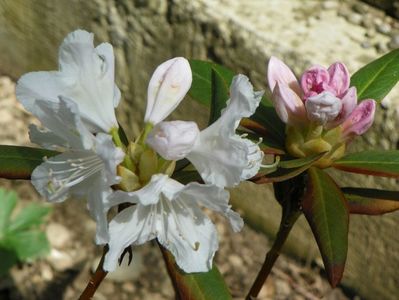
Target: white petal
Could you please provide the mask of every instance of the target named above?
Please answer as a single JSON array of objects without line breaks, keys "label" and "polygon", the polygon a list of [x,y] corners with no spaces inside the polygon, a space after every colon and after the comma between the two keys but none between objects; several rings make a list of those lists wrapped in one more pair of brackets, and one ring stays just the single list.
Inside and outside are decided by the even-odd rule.
[{"label": "white petal", "polygon": [[108,244],[109,249],[105,257],[103,268],[107,271],[114,271],[117,265],[120,256],[125,248],[132,244],[141,244],[151,239],[155,238],[155,215],[151,214],[156,206],[152,205],[145,206],[143,205],[135,205],[127,208],[120,212],[109,224],[109,231],[110,239]]},{"label": "white petal", "polygon": [[342,104],[341,99],[337,98],[331,92],[325,91],[317,95],[310,97],[306,100],[305,105],[307,111],[307,115],[310,121],[314,121],[320,124],[325,124],[330,121],[334,120],[339,114],[341,112]]},{"label": "white petal", "polygon": [[98,133],[95,138],[95,151],[98,156],[103,160],[106,180],[110,186],[119,182],[120,178],[116,174],[117,166],[124,160],[125,154],[121,148],[116,147],[110,135],[103,133]]},{"label": "white petal", "polygon": [[150,205],[158,203],[160,198],[160,194],[163,193],[167,195],[171,198],[177,192],[182,189],[183,185],[174,180],[170,179],[167,175],[163,174],[156,174],[151,177],[150,182],[146,184],[143,188],[133,192],[128,192],[118,191],[114,193],[110,196],[110,200],[113,203],[121,203],[125,202],[134,203],[139,203],[143,205]]},{"label": "white petal", "polygon": [[102,160],[91,151],[69,151],[50,158],[34,169],[31,179],[32,183],[38,192],[49,201],[54,202],[64,201],[68,197],[73,194],[80,195],[87,194],[88,189],[91,188],[91,182],[94,176],[103,176],[102,171],[104,167]]},{"label": "white petal", "polygon": [[112,190],[101,177],[97,177],[91,184],[91,188],[88,188],[87,206],[91,216],[95,220],[96,224],[96,244],[105,244],[109,242],[108,222],[107,218],[107,214],[110,207],[108,204],[108,197],[112,192]]},{"label": "white petal", "polygon": [[218,243],[217,234],[214,226],[210,220],[205,216],[198,206],[192,203],[188,204],[178,198],[171,201],[165,199],[157,206],[163,205],[163,213],[157,214],[160,218],[157,224],[159,228],[158,237],[159,242],[173,254],[177,264],[181,269],[187,273],[198,272],[208,272],[212,267],[212,260],[215,253],[218,248]]},{"label": "white petal", "polygon": [[164,120],[179,104],[183,99],[190,87],[192,82],[192,72],[188,61],[182,57],[176,57],[165,62],[157,67],[149,83],[147,97],[147,106],[144,120],[153,124],[156,124]]},{"label": "white petal", "polygon": [[223,215],[228,218],[232,227],[235,232],[237,232],[241,230],[244,224],[242,219],[238,213],[234,212],[229,204],[229,192],[223,189],[213,185],[204,185],[194,182],[187,185],[182,191],[178,193],[177,197],[182,201],[188,204],[191,202],[196,202],[210,209]]},{"label": "white petal", "polygon": [[146,141],[152,148],[166,160],[179,160],[184,158],[193,148],[200,132],[196,123],[195,122],[179,121],[171,121],[167,122],[161,122],[157,124],[149,134]]},{"label": "white petal", "polygon": [[35,114],[41,122],[42,124],[60,138],[64,139],[67,143],[68,148],[86,150],[91,148],[93,144],[93,136],[82,123],[79,114],[77,106],[74,102],[64,98],[60,98],[58,101],[54,102],[43,100],[36,100]]},{"label": "white petal", "polygon": [[114,111],[114,103],[118,103],[120,96],[119,91],[115,88],[114,77],[114,59],[112,46],[108,44],[102,44],[95,49],[93,45],[93,35],[85,31],[78,30],[69,34],[64,40],[60,48],[59,55],[60,72],[37,72],[29,73],[21,77],[16,88],[17,97],[25,107],[28,110],[35,114],[36,99],[45,99],[51,101],[57,101],[58,96],[63,96],[71,99],[77,103],[83,120],[93,133],[101,131],[107,132],[113,127],[118,127]]},{"label": "white petal", "polygon": [[250,176],[256,174],[260,167],[261,161],[257,158],[262,157],[260,149],[251,142],[237,135],[235,131],[239,124],[241,118],[250,116],[256,109],[261,99],[263,92],[254,92],[251,84],[246,76],[242,75],[234,76],[230,91],[231,97],[222,113],[221,117],[214,123],[200,133],[200,137],[191,153],[187,157],[194,165],[206,183],[212,183],[222,187],[227,186],[233,186],[246,179]]},{"label": "white petal", "polygon": [[41,146],[41,147],[52,150],[58,150],[58,149],[67,147],[67,141],[66,141],[61,137],[46,129],[41,129],[36,126],[37,125],[31,124],[29,126],[29,134],[30,140],[31,142]]}]

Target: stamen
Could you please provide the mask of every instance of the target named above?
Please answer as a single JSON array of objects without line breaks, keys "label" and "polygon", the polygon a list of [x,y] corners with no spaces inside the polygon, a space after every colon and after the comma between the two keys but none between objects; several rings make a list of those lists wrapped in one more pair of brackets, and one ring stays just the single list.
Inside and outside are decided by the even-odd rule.
[{"label": "stamen", "polygon": [[271,164],[267,165],[261,164],[261,166],[260,164],[261,168],[269,169],[273,169],[271,168],[277,167],[280,161],[280,156],[275,156],[275,162]]}]

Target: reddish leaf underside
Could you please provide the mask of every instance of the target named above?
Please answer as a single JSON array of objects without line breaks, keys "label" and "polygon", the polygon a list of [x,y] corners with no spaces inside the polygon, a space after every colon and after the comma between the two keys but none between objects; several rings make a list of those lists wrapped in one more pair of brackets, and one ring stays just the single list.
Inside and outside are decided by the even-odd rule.
[{"label": "reddish leaf underside", "polygon": [[351,214],[379,215],[399,210],[399,191],[391,191],[374,189],[354,188],[342,188],[342,192],[343,191],[348,204],[349,210]]},{"label": "reddish leaf underside", "polygon": [[329,175],[323,171],[317,168],[311,167],[308,171],[309,178],[307,188],[302,203],[303,212],[312,230],[319,248],[330,284],[334,287],[339,283],[342,277],[346,260],[348,245],[348,238],[349,216],[348,209],[346,205],[345,199],[340,189]]}]

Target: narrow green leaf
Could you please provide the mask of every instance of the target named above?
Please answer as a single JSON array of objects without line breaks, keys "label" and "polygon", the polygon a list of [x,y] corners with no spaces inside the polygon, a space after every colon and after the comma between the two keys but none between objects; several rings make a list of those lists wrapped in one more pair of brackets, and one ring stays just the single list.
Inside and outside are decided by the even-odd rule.
[{"label": "narrow green leaf", "polygon": [[19,260],[24,261],[28,259],[36,258],[44,255],[48,253],[50,248],[46,235],[42,232],[38,230],[30,230],[28,231],[24,231],[12,232],[4,237],[3,243],[9,247],[14,249]]},{"label": "narrow green leaf", "polygon": [[217,72],[215,68],[212,68],[211,73],[211,108],[209,122],[207,123],[211,124],[219,118],[221,114],[221,110],[226,107],[226,102],[229,98],[229,86],[230,82],[226,82],[224,78]]},{"label": "narrow green leaf", "polygon": [[[190,65],[192,70],[193,78],[192,84],[190,89],[189,94],[193,99],[206,106],[211,107],[212,97],[212,72],[216,73],[218,77],[223,79],[225,85],[229,87],[233,77],[234,73],[230,70],[224,67],[214,63],[205,61],[197,60],[190,60]],[[227,101],[227,97],[226,99],[223,101]]]},{"label": "narrow green leaf", "polygon": [[271,101],[263,97],[261,102],[254,115],[249,118],[262,125],[266,129],[266,134],[262,135],[264,138],[268,138],[274,141],[275,144],[279,146],[277,147],[283,149],[285,148],[285,125],[279,118]]},{"label": "narrow green leaf", "polygon": [[9,192],[3,189],[0,189],[0,241],[2,238],[9,225],[11,215],[15,207],[17,202],[17,198],[15,192]]},{"label": "narrow green leaf", "polygon": [[351,78],[351,86],[355,86],[357,90],[358,99],[362,100],[370,98],[380,102],[389,92],[395,85],[399,79],[399,49],[395,49],[387,54],[375,60],[358,70]]},{"label": "narrow green leaf", "polygon": [[378,150],[372,150],[368,151],[364,151],[356,153],[349,154],[338,160],[333,163],[333,167],[341,170],[349,172],[365,174],[377,176],[399,178],[399,150],[392,150],[388,151]]},{"label": "narrow green leaf", "polygon": [[375,189],[361,188],[353,188],[347,187],[342,189],[348,204],[349,210],[351,214],[379,215],[399,210],[399,191],[392,191]]},{"label": "narrow green leaf", "polygon": [[299,158],[281,161],[278,166],[281,168],[289,169],[294,168],[303,167],[301,166],[307,165],[313,163],[323,157],[326,152],[322,153],[321,153],[305,157],[306,158]]},{"label": "narrow green leaf", "polygon": [[339,283],[342,277],[346,261],[348,246],[348,235],[349,215],[344,196],[340,189],[329,175],[320,169],[312,167],[308,171],[309,176],[307,189],[302,201],[302,206],[304,214],[311,228],[317,242],[320,251],[330,284],[334,287]]},{"label": "narrow green leaf", "polygon": [[258,184],[268,183],[272,183],[284,181],[299,175],[305,171],[309,168],[326,153],[321,153],[307,158],[303,158],[292,160],[284,161],[280,162],[278,166],[270,171],[270,170],[260,170],[260,176],[257,175],[254,179],[250,179]]},{"label": "narrow green leaf", "polygon": [[180,299],[189,300],[228,300],[232,299],[231,295],[223,278],[216,266],[214,265],[212,269],[208,272],[187,274],[179,269],[175,262],[172,254],[160,245],[169,274],[170,276],[176,291]]},{"label": "narrow green leaf", "polygon": [[48,150],[35,148],[16,146],[0,145],[0,178],[15,179],[30,179],[31,174],[34,169],[43,162],[43,157],[49,157],[53,156],[57,154],[57,152]]},{"label": "narrow green leaf", "polygon": [[31,203],[31,204],[23,208],[19,213],[12,221],[8,227],[8,231],[19,231],[27,229],[31,227],[41,225],[44,221],[44,217],[50,212],[50,208]]}]

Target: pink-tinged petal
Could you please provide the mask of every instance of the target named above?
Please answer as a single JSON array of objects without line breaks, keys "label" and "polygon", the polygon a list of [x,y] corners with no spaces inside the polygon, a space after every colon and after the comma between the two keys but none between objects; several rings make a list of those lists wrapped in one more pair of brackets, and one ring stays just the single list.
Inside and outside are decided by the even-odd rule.
[{"label": "pink-tinged petal", "polygon": [[339,125],[343,122],[345,121],[355,108],[357,104],[357,94],[356,87],[352,87],[347,90],[347,91],[341,100],[342,106],[342,108],[340,114],[333,121],[328,123],[326,127],[329,128],[333,128]]},{"label": "pink-tinged petal", "polygon": [[273,93],[272,97],[272,101],[278,115],[283,122],[289,124],[294,124],[301,123],[307,120],[305,107],[303,102],[297,94],[291,89],[287,86],[276,83]]},{"label": "pink-tinged petal", "polygon": [[305,105],[308,118],[310,120],[323,125],[330,121],[334,120],[337,117],[341,110],[342,106],[341,100],[329,92],[325,91],[315,96],[310,97],[306,100]]},{"label": "pink-tinged petal", "polygon": [[342,125],[343,129],[343,137],[350,137],[354,135],[361,135],[367,131],[373,123],[376,105],[376,101],[369,99],[361,102],[353,111],[348,118],[344,121]]},{"label": "pink-tinged petal", "polygon": [[346,92],[349,87],[350,81],[350,76],[348,71],[346,67],[343,63],[337,62],[333,64],[328,68],[328,72],[330,76],[329,86],[333,89],[338,97],[340,97]]},{"label": "pink-tinged petal", "polygon": [[298,94],[302,93],[301,92],[298,82],[294,74],[288,66],[276,57],[272,56],[269,61],[267,71],[267,78],[270,90],[273,92],[277,82],[281,85],[287,85],[292,89]]},{"label": "pink-tinged petal", "polygon": [[305,99],[309,97],[314,96],[324,91],[329,91],[329,87],[328,85],[330,80],[330,76],[328,72],[325,68],[321,66],[316,65],[305,71],[301,78],[301,86],[304,93]]}]

